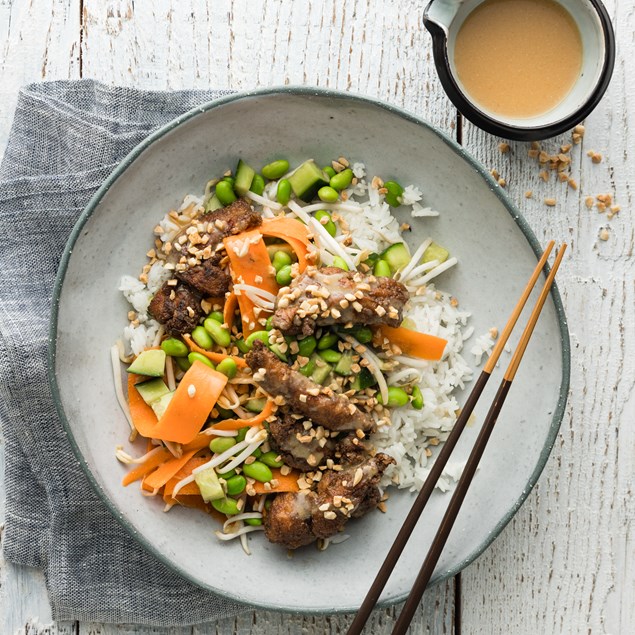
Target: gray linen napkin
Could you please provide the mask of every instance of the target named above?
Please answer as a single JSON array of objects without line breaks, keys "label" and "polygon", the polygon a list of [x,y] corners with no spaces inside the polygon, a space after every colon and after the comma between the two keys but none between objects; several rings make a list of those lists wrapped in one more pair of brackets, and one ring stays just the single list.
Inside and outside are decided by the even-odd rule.
[{"label": "gray linen napkin", "polygon": [[5,443],[6,522],[3,541],[5,558],[14,563],[43,569],[54,619],[147,624],[166,626],[193,624],[230,616],[247,609],[188,583],[135,543],[98,498],[75,459],[54,408],[45,373],[52,286],[64,244],[76,220],[90,197],[119,161],[152,130],[197,105],[227,93],[223,91],[146,92],[110,87],[88,80],[30,85],[21,91],[9,142],[0,169],[0,417]]}]

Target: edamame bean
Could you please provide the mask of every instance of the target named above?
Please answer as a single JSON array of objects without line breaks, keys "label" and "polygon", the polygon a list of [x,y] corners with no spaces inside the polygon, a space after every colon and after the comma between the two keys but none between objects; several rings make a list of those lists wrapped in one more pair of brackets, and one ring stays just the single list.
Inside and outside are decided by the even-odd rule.
[{"label": "edamame bean", "polygon": [[269,346],[269,335],[268,331],[260,330],[261,331],[256,331],[252,333],[246,338],[246,343],[250,351],[255,341],[258,340],[262,341],[266,346]]},{"label": "edamame bean", "polygon": [[417,386],[413,386],[411,398],[412,396],[411,404],[414,409],[419,410],[423,409],[424,403],[423,396],[419,387]]},{"label": "edamame bean", "polygon": [[226,485],[226,490],[228,494],[233,496],[241,494],[245,489],[247,482],[244,476],[240,475],[235,475],[228,479]]},{"label": "edamame bean", "polygon": [[222,478],[227,481],[231,478],[236,475],[236,470],[234,469],[224,472],[219,472],[217,467],[217,474],[219,478]]},{"label": "edamame bean", "polygon": [[329,179],[336,175],[337,174],[335,170],[334,170],[332,166],[326,166],[321,169],[329,176]]},{"label": "edamame bean", "polygon": [[247,427],[240,428],[237,433],[236,440],[238,442],[244,441],[245,438],[248,431],[249,431],[250,427],[246,426]]},{"label": "edamame bean", "polygon": [[231,176],[224,176],[221,180],[230,184],[232,187],[233,188],[235,184],[235,178]]},{"label": "edamame bean", "polygon": [[318,190],[318,196],[323,202],[330,203],[334,203],[338,201],[339,195],[336,190],[329,186],[324,186]]},{"label": "edamame bean", "polygon": [[229,379],[233,379],[237,373],[237,365],[235,361],[230,358],[223,359],[217,366],[216,371],[226,375]]},{"label": "edamame bean", "polygon": [[[409,400],[409,395],[401,388],[392,386],[388,388],[388,400],[386,404],[389,407],[398,407],[403,406],[407,404]],[[380,393],[378,394],[377,399],[379,403],[383,404],[383,400]]]},{"label": "edamame bean", "polygon": [[250,348],[244,339],[237,339],[235,342],[236,346],[241,353],[245,354],[249,352]]},{"label": "edamame bean", "polygon": [[223,408],[220,406],[216,405],[215,408],[218,411],[221,418],[224,419],[234,418],[234,414],[232,410]]},{"label": "edamame bean", "polygon": [[259,449],[261,448],[256,448],[250,455],[258,459],[261,457],[262,453],[263,452]]},{"label": "edamame bean", "polygon": [[300,356],[309,357],[314,352],[317,345],[317,341],[315,337],[311,335],[303,339],[298,341],[298,345],[299,349],[298,353]]},{"label": "edamame bean", "polygon": [[188,359],[187,357],[175,357],[175,359],[176,363],[179,368],[180,369],[185,372],[191,367],[191,363]]},{"label": "edamame bean", "polygon": [[224,323],[224,316],[222,312],[218,311],[212,311],[208,316],[208,318],[210,318],[222,324]]},{"label": "edamame bean", "polygon": [[168,338],[161,343],[161,348],[168,356],[177,357],[187,357],[189,350],[185,344],[181,341],[175,338]]},{"label": "edamame bean", "polygon": [[314,371],[316,367],[316,363],[315,359],[310,359],[305,365],[299,368],[299,372],[306,377],[310,377]]},{"label": "edamame bean", "polygon": [[210,441],[209,446],[210,450],[215,453],[220,454],[228,450],[236,444],[235,438],[229,437],[217,437]]},{"label": "edamame bean", "polygon": [[325,210],[320,210],[315,213],[315,219],[319,221],[329,234],[333,237],[337,234],[337,228],[335,224],[332,220],[331,215]]},{"label": "edamame bean", "polygon": [[211,349],[213,345],[213,341],[205,328],[198,325],[192,332],[192,338],[196,344],[205,349]]},{"label": "edamame bean", "polygon": [[281,460],[277,460],[279,455],[276,451],[271,450],[262,454],[259,459],[262,463],[264,463],[270,467],[277,468],[282,467],[283,463]]},{"label": "edamame bean", "polygon": [[342,353],[339,352],[332,349],[328,349],[319,352],[320,357],[329,363],[335,363],[339,362],[342,357]]},{"label": "edamame bean", "polygon": [[278,183],[276,194],[277,201],[282,205],[287,205],[290,201],[292,190],[290,181],[287,179],[281,179]]},{"label": "edamame bean", "polygon": [[285,353],[281,350],[280,346],[276,343],[269,346],[270,350],[282,361],[286,362],[287,361],[287,357]]},{"label": "edamame bean", "polygon": [[266,178],[270,180],[275,180],[281,178],[284,174],[288,172],[289,168],[289,162],[286,160],[276,160],[264,166],[261,171],[262,175]]},{"label": "edamame bean", "polygon": [[223,327],[221,323],[210,317],[205,319],[203,324],[204,328],[211,337],[219,346],[228,347],[231,342],[231,336],[229,331]]},{"label": "edamame bean", "polygon": [[226,181],[221,181],[216,185],[216,189],[215,191],[216,195],[223,206],[226,206],[236,201],[237,198],[233,190],[232,184]]},{"label": "edamame bean", "polygon": [[349,271],[349,268],[346,262],[341,257],[337,256],[334,256],[332,266],[335,267],[339,268],[345,271]]},{"label": "edamame bean", "polygon": [[292,281],[292,277],[291,272],[292,268],[291,265],[286,265],[279,270],[276,275],[276,280],[278,284],[284,287],[290,285]]},{"label": "edamame bean", "polygon": [[330,178],[329,186],[338,191],[345,190],[351,183],[353,178],[353,174],[352,169],[348,168]]},{"label": "edamame bean", "polygon": [[244,519],[244,521],[247,525],[254,526],[261,526],[262,524],[262,519],[260,518],[246,518],[248,519]]},{"label": "edamame bean", "polygon": [[392,277],[392,273],[389,264],[385,260],[381,259],[376,262],[374,267],[373,272],[376,277]]},{"label": "edamame bean", "polygon": [[321,337],[317,345],[317,350],[323,350],[328,349],[332,347],[336,344],[338,340],[338,336],[333,333],[327,333]]},{"label": "edamame bean", "polygon": [[359,343],[363,344],[370,343],[373,338],[373,334],[372,330],[368,327],[360,326],[349,328],[344,331],[357,339]]},{"label": "edamame bean", "polygon": [[272,263],[277,273],[281,269],[286,266],[291,265],[292,259],[290,255],[285,251],[280,250],[275,252],[274,257],[273,255]]},{"label": "edamame bean", "polygon": [[253,463],[247,464],[243,464],[242,468],[244,474],[248,477],[264,483],[269,482],[274,478],[270,468],[260,461],[254,461]]},{"label": "edamame bean", "polygon": [[212,506],[218,511],[223,514],[230,516],[238,514],[240,510],[238,508],[237,502],[231,498],[224,498],[220,499],[211,501]]},{"label": "edamame bean", "polygon": [[401,197],[404,191],[403,187],[396,181],[386,181],[383,186],[388,190],[385,195],[385,199],[388,204],[393,207],[397,207],[401,205]]},{"label": "edamame bean", "polygon": [[256,173],[253,178],[250,190],[254,193],[261,196],[263,194],[265,186],[265,182],[263,176]]},{"label": "edamame bean", "polygon": [[215,368],[214,364],[208,358],[202,354],[197,352],[192,352],[188,354],[188,360],[192,365],[196,361],[200,361],[208,366],[213,369]]},{"label": "edamame bean", "polygon": [[264,398],[256,398],[248,400],[245,404],[245,409],[251,412],[258,413],[262,412],[266,404],[267,400]]}]

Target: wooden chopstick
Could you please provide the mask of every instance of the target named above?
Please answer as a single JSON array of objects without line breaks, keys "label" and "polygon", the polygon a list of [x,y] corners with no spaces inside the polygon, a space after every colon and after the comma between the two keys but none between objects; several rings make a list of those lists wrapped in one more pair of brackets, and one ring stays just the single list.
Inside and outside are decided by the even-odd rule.
[{"label": "wooden chopstick", "polygon": [[454,524],[502,408],[544,305],[565,252],[567,245],[563,244],[557,255],[553,266],[544,285],[498,390],[461,476],[430,548],[406,602],[392,632],[395,635],[405,634],[423,594],[436,566]]},{"label": "wooden chopstick", "polygon": [[445,442],[429,473],[388,554],[347,632],[347,635],[359,635],[379,598],[414,528],[442,473],[444,468],[466,425],[480,396],[483,391],[537,281],[555,244],[553,240],[547,246],[510,316],[491,354],[462,409],[448,438]]}]

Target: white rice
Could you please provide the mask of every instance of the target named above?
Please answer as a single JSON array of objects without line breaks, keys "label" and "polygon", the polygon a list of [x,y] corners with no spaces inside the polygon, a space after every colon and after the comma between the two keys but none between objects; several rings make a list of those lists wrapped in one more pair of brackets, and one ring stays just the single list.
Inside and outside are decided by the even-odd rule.
[{"label": "white rice", "polygon": [[[470,314],[453,306],[449,294],[438,292],[430,284],[423,294],[412,298],[405,313],[414,323],[417,330],[444,338],[448,341],[444,358],[438,362],[417,360],[415,369],[419,378],[416,382],[423,396],[424,406],[422,410],[416,410],[409,404],[391,411],[391,425],[381,427],[372,439],[377,448],[397,459],[397,465],[390,467],[385,474],[383,485],[394,484],[401,488],[420,489],[428,474],[434,457],[427,457],[426,449],[432,450],[435,445],[446,440],[455,423],[459,405],[452,393],[457,388],[461,388],[472,379],[472,371],[461,355],[464,342],[463,330]],[[400,365],[388,375],[388,383],[394,385],[401,382],[395,380],[408,366]],[[449,480],[441,478],[437,485],[441,489],[448,489]],[[456,473],[456,466],[447,465],[444,474]],[[405,379],[412,381],[413,374]]]}]

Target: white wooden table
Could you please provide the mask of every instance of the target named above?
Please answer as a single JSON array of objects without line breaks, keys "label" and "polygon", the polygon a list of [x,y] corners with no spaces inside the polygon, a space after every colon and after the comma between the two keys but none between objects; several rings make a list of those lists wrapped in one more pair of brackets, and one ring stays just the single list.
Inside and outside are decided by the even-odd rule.
[{"label": "white wooden table", "polygon": [[[487,552],[457,578],[429,591],[412,626],[412,633],[508,634],[581,633],[620,635],[635,632],[635,392],[635,344],[634,223],[631,214],[631,182],[635,182],[635,74],[626,70],[634,55],[635,9],[630,1],[607,0],[618,36],[618,60],[613,82],[604,101],[586,122],[587,132],[582,144],[573,150],[573,174],[581,189],[540,180],[537,164],[527,157],[527,144],[511,144],[511,152],[502,156],[496,140],[462,121],[443,93],[431,62],[430,41],[421,21],[425,0],[89,0],[0,0],[0,152],[5,146],[19,85],[32,81],[87,77],[115,84],[158,89],[229,87],[240,90],[262,85],[299,84],[318,85],[372,95],[418,113],[459,140],[488,167],[497,169],[507,182],[506,187],[542,241],[546,235],[571,242],[572,251],[559,278],[570,323],[573,354],[571,394],[561,433],[543,476],[519,513]],[[213,626],[168,630],[82,623],[52,624],[41,574],[0,561],[0,633],[121,635],[125,633],[187,635],[243,633],[342,633],[348,618],[286,616],[260,611]],[[612,220],[585,206],[586,197],[610,192],[622,209]],[[376,614],[368,633],[389,633],[395,618],[393,609]],[[589,149],[603,154],[603,162],[595,165],[586,154]],[[565,137],[545,144],[551,153],[566,141]],[[544,206],[547,196],[558,199],[555,207]],[[609,228],[607,240],[600,240],[601,228]]]}]

